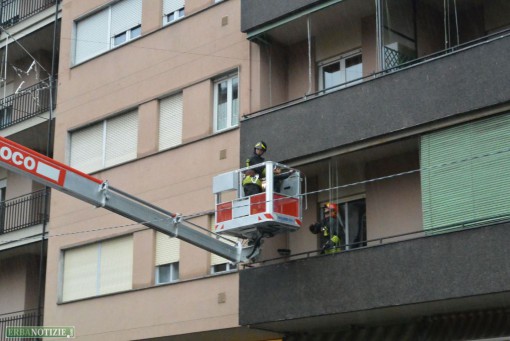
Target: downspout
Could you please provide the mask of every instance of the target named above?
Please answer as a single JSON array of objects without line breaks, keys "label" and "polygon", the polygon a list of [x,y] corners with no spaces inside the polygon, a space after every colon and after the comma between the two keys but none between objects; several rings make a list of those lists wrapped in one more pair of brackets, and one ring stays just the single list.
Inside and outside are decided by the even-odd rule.
[{"label": "downspout", "polygon": [[[38,314],[38,326],[42,326],[43,322],[43,318],[42,318],[44,306],[44,271],[46,263],[45,260],[45,237],[47,226],[47,222],[49,215],[49,198],[50,188],[45,185],[45,191],[43,207],[43,212],[44,216],[43,221],[43,227],[41,237],[40,257],[39,274],[39,291]],[[49,76],[49,115],[48,124],[47,143],[46,156],[50,157],[50,152],[52,137],[52,122],[54,102],[54,87],[56,87],[55,79],[56,57],[57,44],[58,14],[59,0],[55,0],[55,14],[53,35],[52,50],[51,72]]]},{"label": "downspout", "polygon": [[306,95],[308,95],[312,93],[312,58],[311,53],[312,55],[311,36],[311,24],[310,15],[308,15],[307,18],[307,30],[308,50],[308,89]]},{"label": "downspout", "polygon": [[381,1],[383,0],[375,0],[376,14],[376,35],[377,63],[379,67],[379,71],[380,71],[384,70],[383,53],[382,29],[383,25],[382,14],[382,6]]}]

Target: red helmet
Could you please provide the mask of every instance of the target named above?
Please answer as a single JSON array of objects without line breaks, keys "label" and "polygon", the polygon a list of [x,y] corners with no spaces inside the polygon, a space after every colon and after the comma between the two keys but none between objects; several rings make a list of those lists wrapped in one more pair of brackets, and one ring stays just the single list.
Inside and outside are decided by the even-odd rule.
[{"label": "red helmet", "polygon": [[336,217],[337,216],[338,208],[337,204],[328,202],[324,205],[323,210],[325,216],[326,214],[332,217]]}]

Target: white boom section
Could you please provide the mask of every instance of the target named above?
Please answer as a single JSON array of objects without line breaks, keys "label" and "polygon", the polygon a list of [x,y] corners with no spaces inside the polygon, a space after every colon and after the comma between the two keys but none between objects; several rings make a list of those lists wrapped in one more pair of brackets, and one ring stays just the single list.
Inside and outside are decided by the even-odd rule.
[{"label": "white boom section", "polygon": [[178,238],[200,248],[218,255],[235,263],[246,262],[257,253],[253,246],[243,247],[238,243],[235,247],[220,240],[220,236],[212,237],[187,225],[175,214],[162,209],[128,194],[110,187],[106,181],[102,181],[16,143],[0,136],[0,166],[16,173],[24,175],[38,182],[98,207],[102,207],[167,235]]}]

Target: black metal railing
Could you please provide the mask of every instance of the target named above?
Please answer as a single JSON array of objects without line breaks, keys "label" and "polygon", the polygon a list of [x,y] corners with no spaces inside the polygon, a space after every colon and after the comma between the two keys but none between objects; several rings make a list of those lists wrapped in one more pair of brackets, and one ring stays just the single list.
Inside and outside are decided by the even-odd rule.
[{"label": "black metal railing", "polygon": [[1,0],[0,13],[0,25],[5,28],[13,26],[22,21],[54,5],[56,0]]},{"label": "black metal railing", "polygon": [[39,315],[38,310],[27,310],[5,314],[0,314],[0,340],[11,340],[15,341],[20,340],[38,340],[34,338],[6,338],[6,331],[7,327],[37,326],[38,324],[42,324],[42,315]]},{"label": "black metal railing", "polygon": [[0,234],[18,230],[43,223],[48,221],[49,217],[47,203],[44,203],[47,197],[49,201],[50,190],[46,190],[44,189],[30,194],[6,201],[0,202]]},{"label": "black metal railing", "polygon": [[50,80],[45,80],[27,88],[20,90],[16,93],[6,97],[4,99],[0,99],[0,130],[26,120],[35,116],[40,115],[46,112],[50,109]]}]

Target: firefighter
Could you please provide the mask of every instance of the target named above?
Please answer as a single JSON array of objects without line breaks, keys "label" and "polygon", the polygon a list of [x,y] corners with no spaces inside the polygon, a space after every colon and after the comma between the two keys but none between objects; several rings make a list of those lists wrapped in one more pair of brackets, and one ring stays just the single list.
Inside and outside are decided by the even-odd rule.
[{"label": "firefighter", "polygon": [[341,246],[345,241],[345,233],[341,219],[338,219],[338,208],[337,204],[327,202],[323,208],[323,218],[321,222],[317,222],[309,226],[310,231],[314,234],[320,234],[321,246],[321,254],[325,253],[328,254],[339,252],[342,250]]},{"label": "firefighter", "polygon": [[[258,167],[246,171],[245,176],[242,183],[245,196],[247,196],[259,193],[263,191],[262,186],[262,180],[265,176],[265,167]],[[246,160],[246,167],[252,166],[264,162],[265,160],[262,156],[267,150],[267,145],[264,141],[259,141],[254,145],[253,154],[251,157]]]}]

